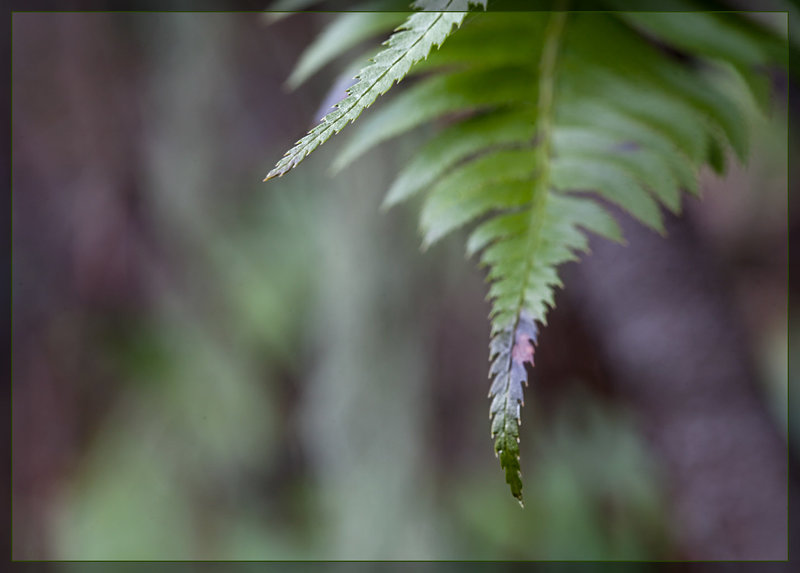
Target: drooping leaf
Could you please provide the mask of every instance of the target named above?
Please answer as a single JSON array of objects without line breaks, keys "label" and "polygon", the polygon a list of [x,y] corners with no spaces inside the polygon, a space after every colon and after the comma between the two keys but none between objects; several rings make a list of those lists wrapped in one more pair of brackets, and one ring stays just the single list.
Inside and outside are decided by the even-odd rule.
[{"label": "drooping leaf", "polygon": [[372,63],[363,69],[356,78],[358,82],[348,90],[348,95],[314,128],[291,149],[265,177],[265,181],[277,176],[281,176],[298,164],[321,144],[354,120],[381,95],[404,78],[413,64],[426,57],[434,46],[438,47],[463,20],[470,4],[483,4],[486,0],[421,0],[414,4],[424,10],[411,15],[395,32],[386,43],[385,48],[374,57]]},{"label": "drooping leaf", "polygon": [[[425,76],[356,126],[354,135],[335,160],[335,168],[344,168],[379,143],[435,121],[445,127],[420,147],[392,184],[383,205],[391,206],[428,189],[419,222],[425,248],[466,226],[474,225],[467,239],[467,253],[487,269],[491,305],[490,386],[491,436],[512,494],[522,503],[519,436],[521,406],[539,330],[546,325],[556,289],[562,286],[557,267],[588,251],[588,232],[623,243],[619,227],[603,202],[615,204],[645,226],[663,234],[662,207],[679,213],[682,191],[698,193],[697,172],[706,164],[721,173],[727,168],[731,149],[741,162],[748,156],[748,100],[731,87],[753,88],[761,66],[774,61],[775,44],[761,45],[760,35],[734,15],[702,14],[516,12],[477,14],[452,39],[425,60],[430,48],[463,23],[463,13],[444,30],[429,34],[419,31],[437,18],[434,14],[415,13],[404,28],[427,46],[396,69],[383,65],[395,82],[414,69]],[[322,124],[289,153],[269,176],[281,175],[356,115],[343,111]],[[371,94],[347,109],[360,111],[375,99]],[[407,46],[394,35],[389,47]]]}]

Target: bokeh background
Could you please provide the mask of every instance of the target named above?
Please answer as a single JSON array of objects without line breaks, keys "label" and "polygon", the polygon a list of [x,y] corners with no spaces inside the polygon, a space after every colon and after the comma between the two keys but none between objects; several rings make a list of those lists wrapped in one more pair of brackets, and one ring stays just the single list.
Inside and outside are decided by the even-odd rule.
[{"label": "bokeh background", "polygon": [[335,15],[302,13],[273,22],[258,13],[15,13],[13,22],[13,559],[141,559],[328,560],[351,559],[785,559],[787,543],[787,464],[796,464],[797,451],[787,451],[788,335],[800,326],[787,321],[787,233],[800,219],[787,205],[788,146],[786,76],[769,70],[775,94],[770,115],[756,120],[752,160],[722,178],[702,173],[703,200],[684,198],[684,218],[671,220],[666,241],[624,219],[630,246],[596,244],[585,264],[564,267],[565,284],[537,349],[537,365],[523,411],[522,457],[526,504],[523,511],[509,494],[489,439],[487,380],[488,309],[482,271],[463,256],[463,236],[420,253],[415,203],[383,213],[378,207],[393,175],[420,142],[415,134],[384,146],[334,178],[327,169],[340,134],[288,176],[265,184],[260,180],[282,153],[312,125],[344,65],[331,66],[294,93],[283,86],[303,49]]}]

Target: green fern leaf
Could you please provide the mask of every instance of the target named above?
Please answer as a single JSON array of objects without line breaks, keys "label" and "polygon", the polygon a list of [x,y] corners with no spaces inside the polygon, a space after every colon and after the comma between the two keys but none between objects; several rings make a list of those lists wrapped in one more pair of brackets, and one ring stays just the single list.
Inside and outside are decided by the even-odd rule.
[{"label": "green fern leaf", "polygon": [[388,40],[385,48],[374,57],[372,62],[358,74],[356,84],[348,90],[348,95],[314,128],[291,149],[265,177],[265,181],[277,176],[281,176],[293,168],[319,146],[354,120],[381,95],[406,76],[412,65],[426,57],[434,46],[440,46],[453,30],[460,25],[470,4],[485,4],[485,0],[421,0],[415,4],[425,11],[414,13]]},{"label": "green fern leaf", "polygon": [[[524,364],[531,363],[537,323],[546,324],[546,314],[553,305],[554,289],[561,285],[556,268],[587,249],[586,230],[621,241],[618,226],[604,209],[589,199],[568,196],[577,191],[592,192],[622,208],[647,227],[664,233],[659,203],[675,213],[680,210],[680,189],[697,192],[696,172],[705,163],[720,165],[730,144],[742,159],[746,154],[747,135],[737,102],[720,91],[706,73],[683,68],[656,50],[624,22],[608,16],[572,16],[571,26],[564,29],[565,14],[515,16],[514,27],[529,22],[539,46],[529,48],[526,54],[536,54],[539,67],[519,65],[520,60],[504,48],[495,48],[492,57],[478,56],[470,66],[468,45],[476,46],[490,24],[474,32],[466,27],[425,66],[434,70],[438,61],[462,65],[461,76],[488,77],[493,70],[505,69],[504,77],[516,79],[504,85],[504,95],[493,108],[489,96],[454,94],[446,101],[446,90],[442,90],[441,103],[424,121],[450,113],[490,109],[451,125],[425,145],[394,182],[384,203],[392,205],[430,186],[431,190],[423,205],[420,223],[425,248],[461,227],[484,217],[467,241],[468,255],[483,251],[479,262],[489,268],[492,331],[490,408],[495,448],[513,495],[522,501],[518,445],[522,386],[527,380]],[[408,121],[415,103],[422,103],[411,90],[358,127],[357,137],[339,156],[344,165],[374,145],[423,121]],[[445,76],[432,76],[414,88],[419,93]]]},{"label": "green fern leaf", "polygon": [[[390,75],[399,78],[409,73],[412,59],[426,75],[359,125],[333,165],[344,168],[380,142],[435,121],[448,124],[417,152],[390,187],[383,205],[389,207],[429,188],[419,217],[424,249],[466,225],[474,225],[466,241],[466,251],[488,269],[491,331],[490,350],[490,419],[494,447],[512,494],[522,503],[519,437],[520,413],[540,327],[545,326],[560,281],[557,267],[588,251],[588,232],[622,243],[619,226],[599,199],[615,204],[648,228],[664,234],[661,207],[680,212],[682,191],[698,193],[697,173],[705,164],[722,173],[727,167],[729,148],[744,162],[748,152],[747,98],[739,97],[730,85],[753,86],[753,67],[767,64],[775,47],[763,48],[746,29],[715,14],[596,14],[555,12],[476,15],[455,37],[423,62],[422,58],[463,20],[463,13],[433,34],[421,33],[437,16],[416,12],[403,29],[427,45]],[[360,88],[339,104],[339,108],[284,158],[269,176],[283,174],[374,100],[381,88]],[[690,56],[690,66],[661,48],[662,44]],[[405,44],[394,35],[389,48]],[[370,94],[353,105],[355,93]],[[387,67],[379,55],[372,66]],[[359,86],[371,75],[361,73]]]}]

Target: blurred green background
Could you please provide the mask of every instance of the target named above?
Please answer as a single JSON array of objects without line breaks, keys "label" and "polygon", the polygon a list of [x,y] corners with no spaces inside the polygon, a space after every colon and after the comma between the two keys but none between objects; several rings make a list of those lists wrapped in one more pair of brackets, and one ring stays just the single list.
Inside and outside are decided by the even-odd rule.
[{"label": "blurred green background", "polygon": [[[282,87],[304,48],[333,14],[298,14],[269,25],[259,13],[16,13],[13,18],[13,559],[246,559],[250,560],[499,559],[678,559],[695,556],[679,540],[680,523],[669,509],[680,492],[662,455],[642,430],[642,413],[617,385],[582,311],[562,292],[537,351],[537,369],[523,409],[522,456],[526,508],[520,509],[505,485],[489,436],[486,370],[489,327],[482,271],[464,257],[460,236],[420,254],[415,204],[383,213],[378,208],[392,176],[419,142],[415,135],[383,147],[335,178],[326,171],[338,136],[290,175],[264,185],[260,179],[285,150],[310,127],[341,67],[332,66],[294,93]],[[758,123],[753,162],[722,180],[703,174],[706,201],[684,200],[697,243],[718,266],[753,367],[753,393],[745,407],[769,419],[769,439],[786,446],[787,339],[799,326],[787,323],[787,227],[800,219],[787,211],[785,93],[778,91],[773,116]],[[733,514],[726,527],[753,527]]]}]

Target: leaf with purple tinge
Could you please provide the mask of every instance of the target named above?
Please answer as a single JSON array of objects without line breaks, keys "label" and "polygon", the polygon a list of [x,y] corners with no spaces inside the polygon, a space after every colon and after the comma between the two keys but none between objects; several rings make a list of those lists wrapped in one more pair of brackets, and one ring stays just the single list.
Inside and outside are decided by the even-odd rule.
[{"label": "leaf with purple tinge", "polygon": [[496,333],[490,344],[490,358],[492,362],[489,375],[493,380],[488,396],[493,399],[490,407],[491,427],[492,437],[495,441],[495,451],[505,472],[507,481],[515,498],[523,505],[519,452],[520,407],[524,405],[523,384],[527,386],[527,375],[525,364],[534,365],[534,348],[537,336],[537,328],[535,322],[527,312],[521,311],[518,316],[515,325],[510,325]]}]

